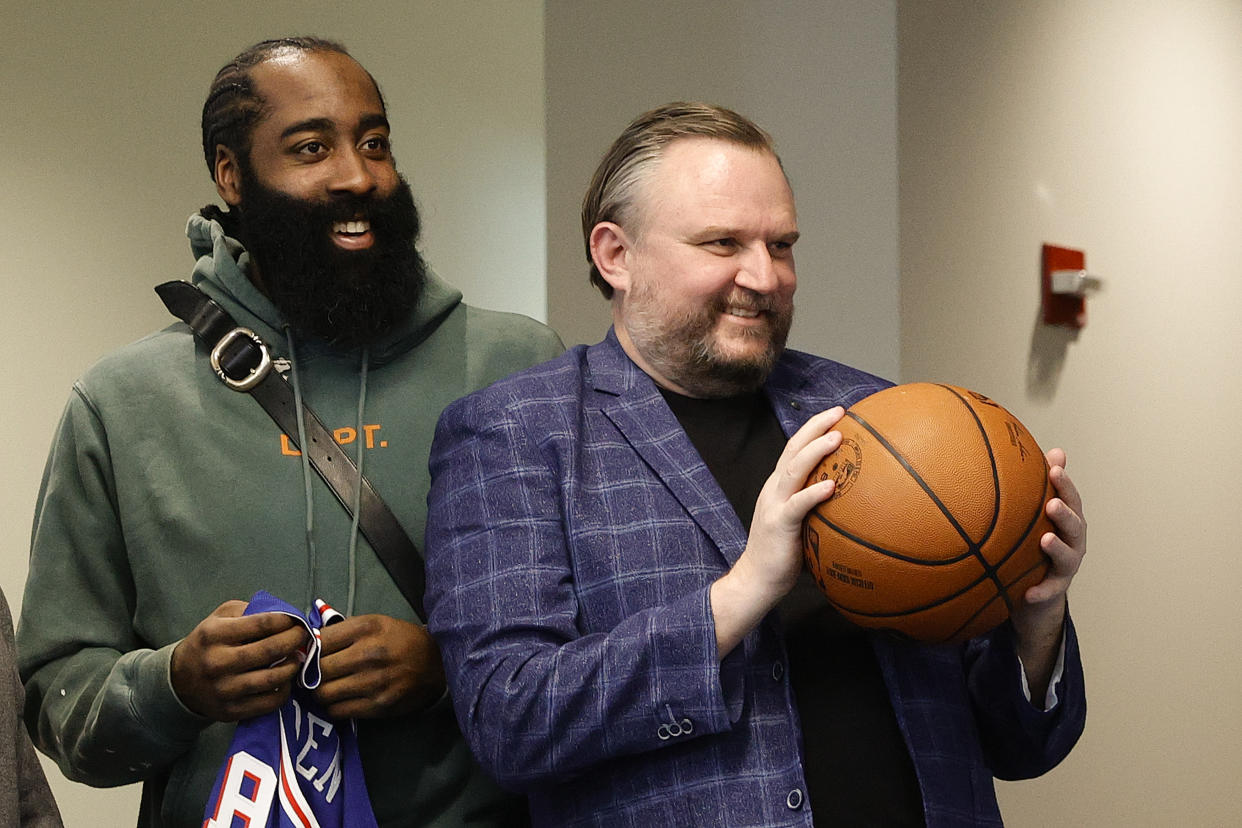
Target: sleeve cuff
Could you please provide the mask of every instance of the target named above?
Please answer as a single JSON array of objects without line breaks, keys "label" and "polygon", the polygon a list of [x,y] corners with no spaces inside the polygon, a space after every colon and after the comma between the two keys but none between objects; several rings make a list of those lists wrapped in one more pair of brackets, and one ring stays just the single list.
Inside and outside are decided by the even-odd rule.
[{"label": "sleeve cuff", "polygon": [[127,670],[133,674],[133,690],[137,709],[135,714],[141,716],[147,729],[162,731],[165,739],[172,742],[191,742],[211,720],[192,711],[179,699],[173,687],[171,676],[171,654],[179,642],[175,642],[157,650],[138,650],[125,655],[123,659],[133,659]]},{"label": "sleeve cuff", "polygon": [[[1050,711],[1054,709],[1058,703],[1057,689],[1063,675],[1066,649],[1066,633],[1063,627],[1058,654],[1045,696],[1043,710]],[[1030,689],[1025,668],[1019,655],[1018,662],[1021,686],[1024,696],[1028,702],[1032,702]]]}]

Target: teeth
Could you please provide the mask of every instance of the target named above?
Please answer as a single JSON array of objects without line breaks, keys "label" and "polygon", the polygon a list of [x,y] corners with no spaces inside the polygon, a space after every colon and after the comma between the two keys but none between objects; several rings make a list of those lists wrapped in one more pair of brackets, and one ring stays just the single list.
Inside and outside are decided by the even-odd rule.
[{"label": "teeth", "polygon": [[345,234],[361,234],[369,231],[370,225],[368,221],[349,221],[347,222],[339,222],[333,225],[334,232]]},{"label": "teeth", "polygon": [[747,318],[753,318],[759,316],[759,311],[751,309],[737,308],[728,308],[728,313],[731,315]]}]

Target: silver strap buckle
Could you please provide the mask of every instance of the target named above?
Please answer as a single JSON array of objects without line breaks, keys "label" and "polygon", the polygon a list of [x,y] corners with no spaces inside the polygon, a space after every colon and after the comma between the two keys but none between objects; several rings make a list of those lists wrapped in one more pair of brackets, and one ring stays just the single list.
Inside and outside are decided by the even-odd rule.
[{"label": "silver strap buckle", "polygon": [[[244,392],[248,391],[263,381],[271,370],[272,363],[269,352],[265,344],[253,330],[238,326],[224,335],[211,351],[210,363],[217,376],[229,387],[235,391]],[[243,337],[248,339],[259,349],[259,364],[240,380],[234,379],[225,372],[221,365],[221,359],[227,347],[235,340]]]}]

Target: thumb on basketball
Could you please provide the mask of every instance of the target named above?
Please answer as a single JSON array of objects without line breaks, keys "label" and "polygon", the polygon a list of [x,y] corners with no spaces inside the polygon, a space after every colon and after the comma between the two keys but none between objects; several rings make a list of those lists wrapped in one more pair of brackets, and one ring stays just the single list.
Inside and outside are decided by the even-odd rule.
[{"label": "thumb on basketball", "polygon": [[[795,495],[805,488],[809,477],[821,461],[839,447],[841,434],[830,430],[843,418],[844,409],[838,406],[819,413],[811,418],[790,437],[777,464],[774,475],[780,485],[782,496],[787,498]],[[807,510],[814,504],[807,504]]]}]

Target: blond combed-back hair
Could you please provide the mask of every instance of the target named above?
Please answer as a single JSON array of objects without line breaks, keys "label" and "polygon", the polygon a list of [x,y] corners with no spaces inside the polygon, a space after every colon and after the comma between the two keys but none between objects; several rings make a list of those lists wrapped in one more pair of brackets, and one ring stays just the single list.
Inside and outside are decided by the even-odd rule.
[{"label": "blond combed-back hair", "polygon": [[639,192],[643,183],[648,180],[669,146],[677,140],[697,137],[723,140],[777,156],[770,135],[747,118],[727,108],[702,102],[672,102],[653,109],[640,115],[631,122],[608,150],[596,170],[582,204],[581,219],[587,259],[590,266],[590,281],[607,299],[612,297],[613,289],[601,276],[591,257],[590,238],[594,227],[601,222],[611,222],[638,233],[640,207]]}]

